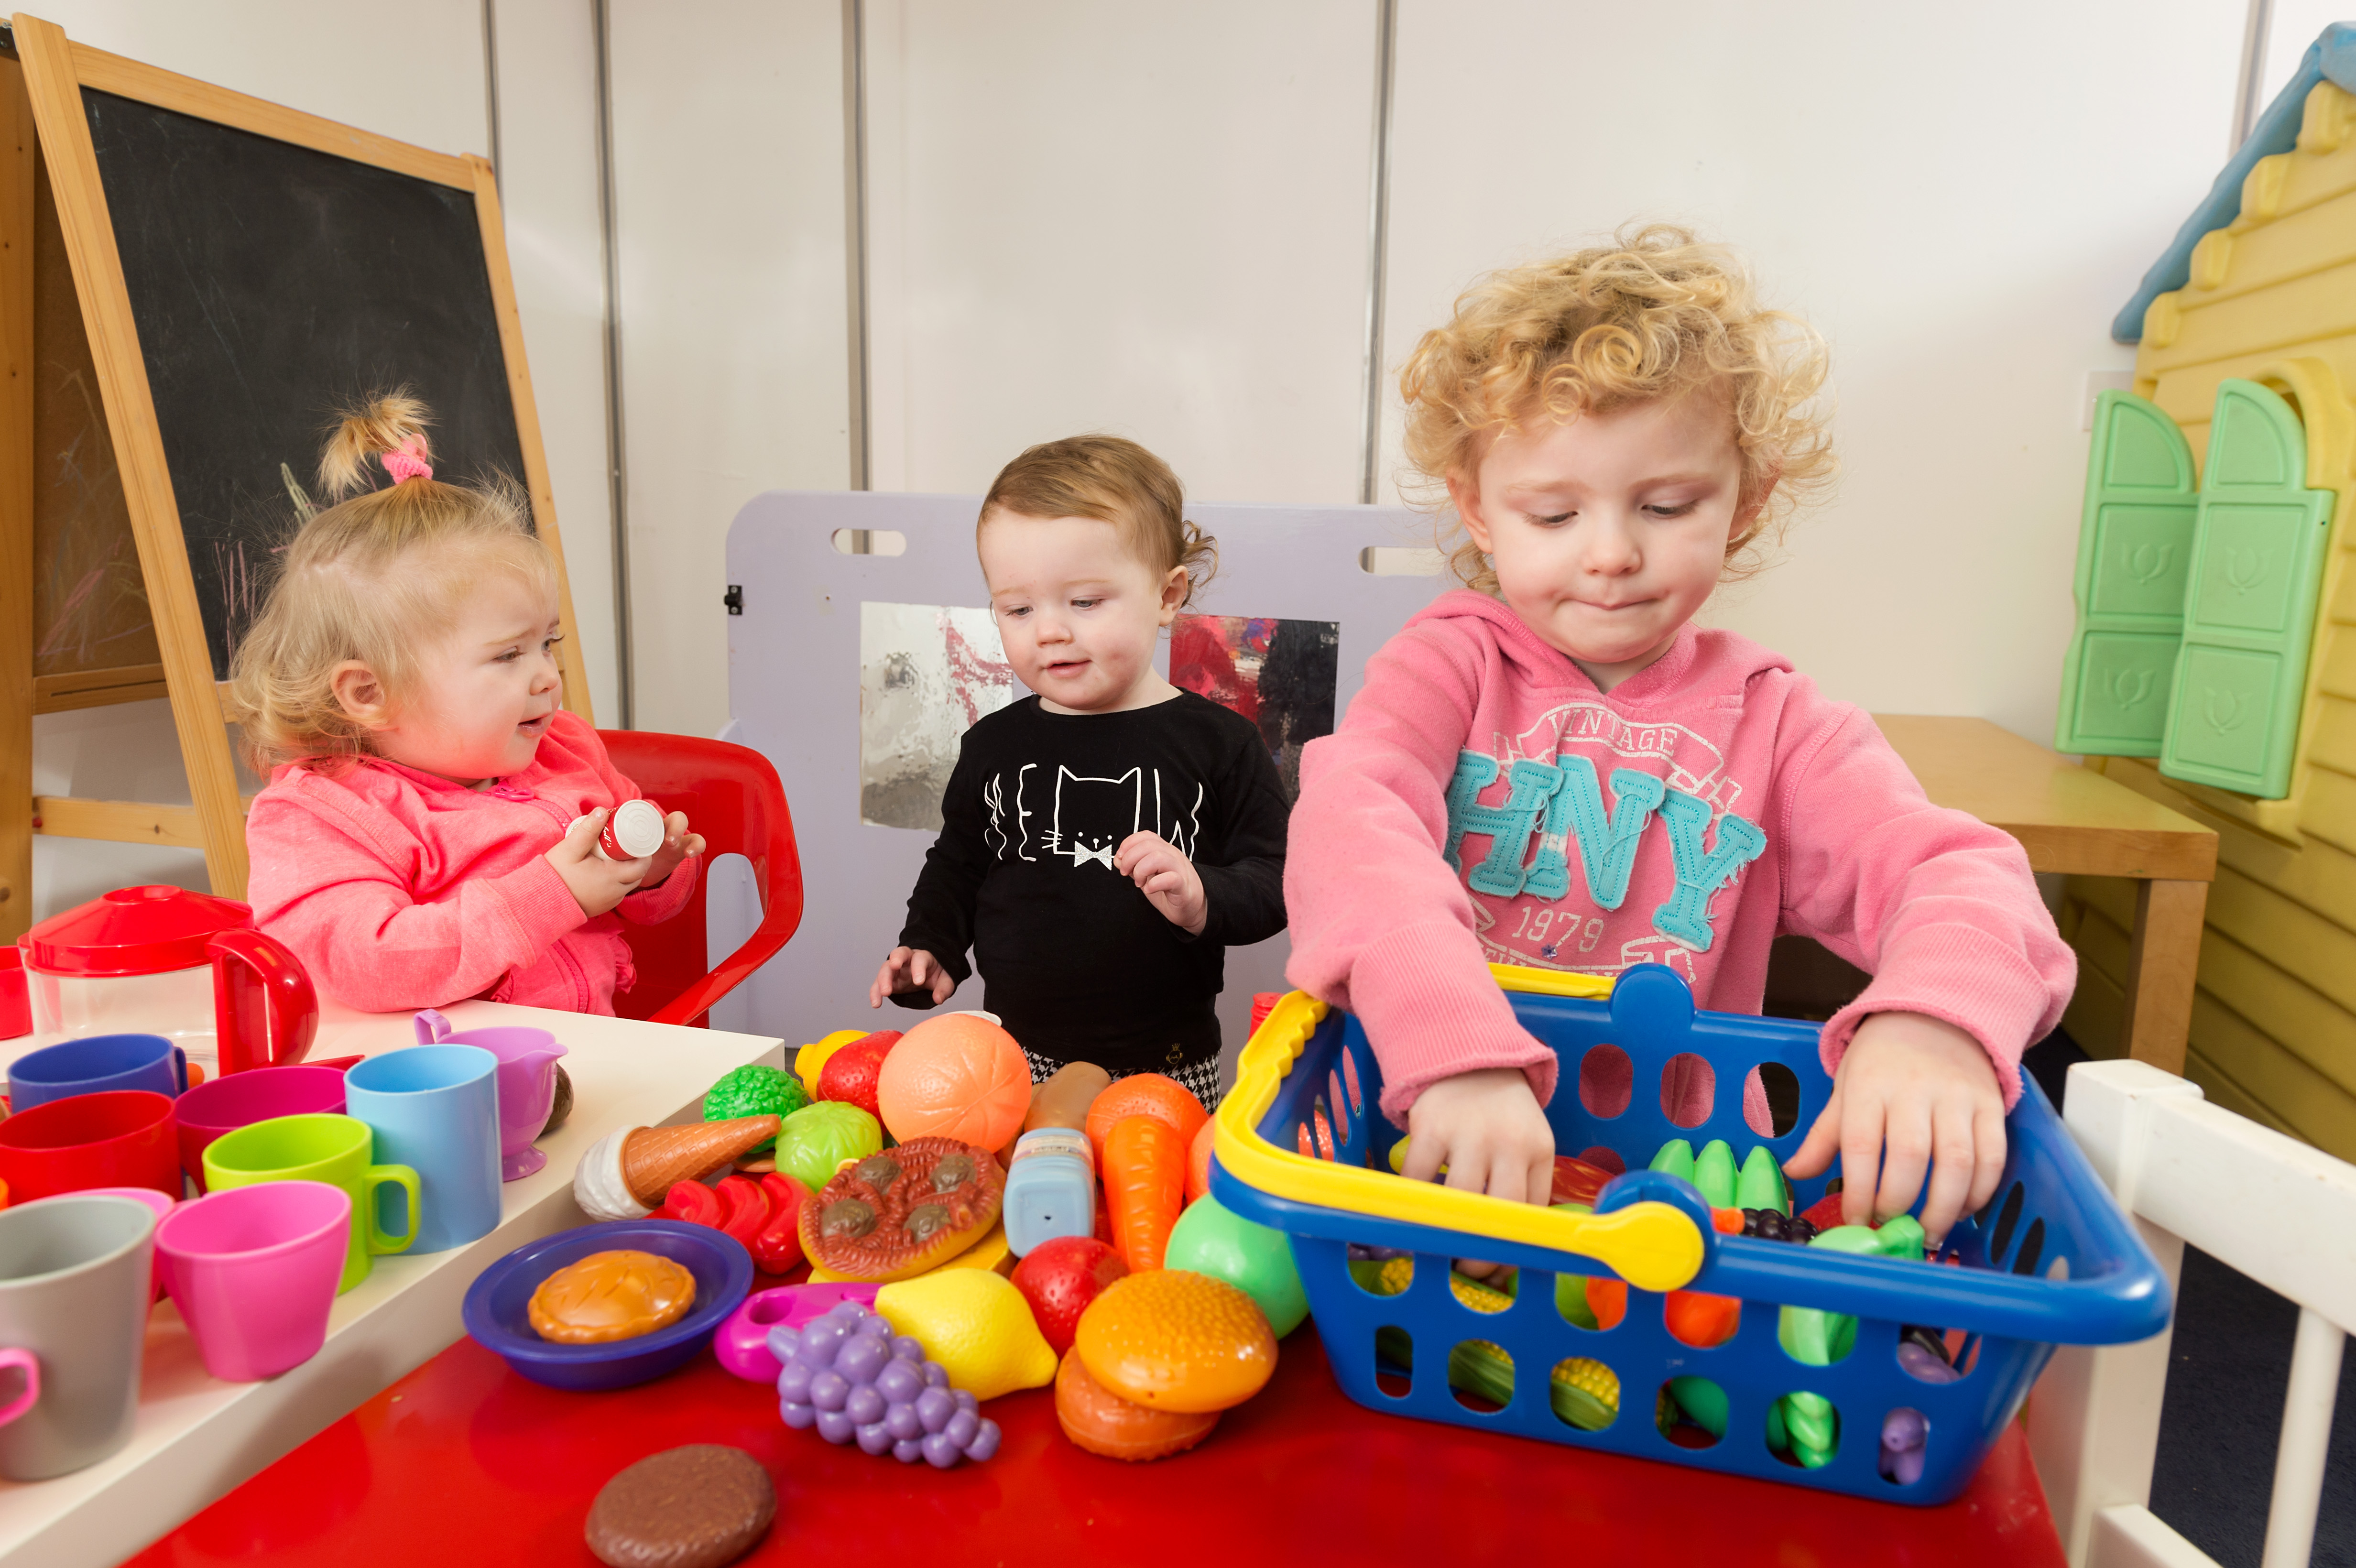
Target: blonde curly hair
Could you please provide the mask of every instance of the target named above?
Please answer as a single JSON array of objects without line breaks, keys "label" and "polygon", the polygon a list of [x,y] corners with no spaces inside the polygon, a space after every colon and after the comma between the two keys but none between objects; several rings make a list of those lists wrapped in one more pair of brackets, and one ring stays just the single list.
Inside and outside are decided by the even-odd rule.
[{"label": "blonde curly hair", "polygon": [[1424,334],[1400,370],[1406,453],[1421,479],[1407,486],[1411,497],[1435,514],[1437,540],[1467,586],[1494,593],[1495,572],[1446,502],[1447,477],[1470,478],[1494,437],[1540,415],[1557,421],[1698,391],[1725,397],[1744,466],[1739,515],[1751,514],[1728,545],[1726,576],[1736,579],[1759,570],[1763,542],[1780,539],[1792,512],[1827,485],[1836,466],[1820,393],[1827,368],[1822,338],[1799,318],[1761,307],[1748,269],[1737,256],[1674,226],[1622,229],[1611,244],[1485,275],[1458,297],[1451,321]]},{"label": "blonde curly hair", "polygon": [[331,428],[317,470],[326,495],[340,498],[367,485],[371,459],[402,475],[391,485],[341,501],[305,521],[285,550],[264,608],[233,649],[227,708],[252,765],[263,776],[286,763],[334,768],[373,752],[371,733],[345,709],[332,685],[338,667],[356,661],[372,672],[393,708],[413,696],[420,653],[451,632],[468,589],[490,574],[506,573],[555,598],[558,574],[547,549],[531,529],[528,503],[515,484],[502,477],[481,488],[436,481],[424,467],[430,411],[405,389],[369,399]]},{"label": "blonde curly hair", "polygon": [[1216,539],[1185,517],[1183,485],[1166,463],[1133,440],[1104,434],[1085,434],[1031,446],[1006,465],[990,486],[977,520],[977,539],[995,510],[1041,518],[1076,517],[1112,523],[1125,549],[1161,577],[1181,566],[1187,571],[1186,604],[1216,574]]}]

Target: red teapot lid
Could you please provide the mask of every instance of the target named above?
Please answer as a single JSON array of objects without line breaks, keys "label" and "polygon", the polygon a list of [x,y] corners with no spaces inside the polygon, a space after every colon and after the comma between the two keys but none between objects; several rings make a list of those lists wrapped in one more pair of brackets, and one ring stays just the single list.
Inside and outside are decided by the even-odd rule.
[{"label": "red teapot lid", "polygon": [[125,976],[168,972],[208,964],[207,943],[220,931],[252,927],[252,912],[248,904],[167,885],[146,885],[112,890],[91,901],[36,924],[19,941],[27,967],[48,973],[86,976]]}]

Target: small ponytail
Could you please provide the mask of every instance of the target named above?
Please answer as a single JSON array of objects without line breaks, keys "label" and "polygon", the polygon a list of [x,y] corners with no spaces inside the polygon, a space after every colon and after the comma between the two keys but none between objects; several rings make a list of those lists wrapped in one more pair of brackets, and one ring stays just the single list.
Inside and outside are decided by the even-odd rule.
[{"label": "small ponytail", "polygon": [[1186,598],[1181,607],[1188,606],[1217,573],[1218,564],[1217,540],[1190,518],[1180,524],[1178,560],[1173,563],[1187,570],[1189,581]]},{"label": "small ponytail", "polygon": [[432,418],[425,404],[405,388],[375,397],[349,411],[331,431],[321,451],[318,472],[321,485],[328,496],[338,500],[359,490],[375,487],[369,467],[369,459],[380,459],[397,484],[412,476],[431,480],[431,470],[423,464],[429,453],[424,432]]}]

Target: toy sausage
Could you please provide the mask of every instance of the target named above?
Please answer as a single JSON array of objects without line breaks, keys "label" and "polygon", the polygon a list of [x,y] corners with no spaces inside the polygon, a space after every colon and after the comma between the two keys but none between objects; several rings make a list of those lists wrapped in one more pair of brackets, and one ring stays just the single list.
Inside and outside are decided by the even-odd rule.
[{"label": "toy sausage", "polygon": [[1094,1100],[1110,1085],[1111,1078],[1108,1071],[1088,1062],[1076,1061],[1066,1064],[1033,1091],[1031,1105],[1022,1129],[1024,1134],[1046,1125],[1076,1131],[1085,1131],[1088,1111]]}]

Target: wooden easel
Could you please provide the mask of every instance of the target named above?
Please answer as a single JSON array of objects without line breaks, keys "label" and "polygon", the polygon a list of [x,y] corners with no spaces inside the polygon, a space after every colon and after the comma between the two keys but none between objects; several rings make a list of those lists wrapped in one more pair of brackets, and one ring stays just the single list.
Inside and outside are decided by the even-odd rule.
[{"label": "wooden easel", "polygon": [[[31,923],[31,840],[34,833],[202,848],[214,893],[242,899],[248,876],[241,793],[155,409],[81,95],[91,89],[471,193],[477,209],[534,524],[557,561],[564,645],[580,646],[516,305],[493,170],[483,157],[434,153],[74,44],[55,26],[21,14],[14,18],[15,60],[0,52],[0,941],[11,941]],[[120,510],[75,519],[74,528],[128,528],[153,628],[154,659],[35,675],[36,539],[56,519],[45,515],[37,437],[36,301],[41,295],[36,195],[45,172],[103,414],[102,441],[120,476]],[[157,698],[168,697],[193,802],[190,806],[33,796],[30,728],[33,714]],[[590,719],[590,699],[577,660],[564,666],[564,706]]]}]

